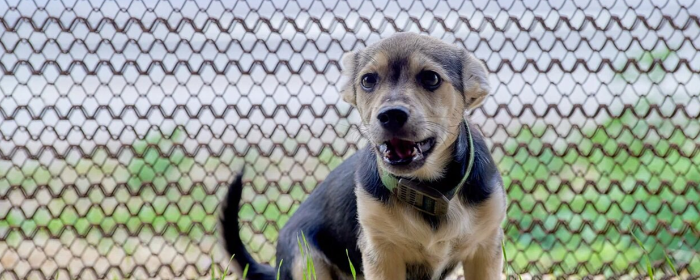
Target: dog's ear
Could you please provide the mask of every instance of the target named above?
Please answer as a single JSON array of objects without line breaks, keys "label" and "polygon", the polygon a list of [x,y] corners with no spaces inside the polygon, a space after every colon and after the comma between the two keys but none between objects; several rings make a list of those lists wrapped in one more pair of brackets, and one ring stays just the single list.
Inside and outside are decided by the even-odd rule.
[{"label": "dog's ear", "polygon": [[462,80],[463,92],[465,103],[465,108],[469,110],[473,109],[481,105],[491,90],[488,81],[487,70],[481,61],[476,58],[470,53],[463,49],[462,54]]},{"label": "dog's ear", "polygon": [[353,51],[344,54],[341,60],[342,62],[342,73],[347,79],[341,90],[341,96],[344,101],[352,105],[356,105],[356,95],[354,83],[355,81],[357,58],[356,60],[357,53]]}]

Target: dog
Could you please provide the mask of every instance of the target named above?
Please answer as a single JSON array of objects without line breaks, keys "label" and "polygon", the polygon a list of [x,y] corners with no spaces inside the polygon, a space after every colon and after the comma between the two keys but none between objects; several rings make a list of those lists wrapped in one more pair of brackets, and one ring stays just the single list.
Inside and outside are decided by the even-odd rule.
[{"label": "dog", "polygon": [[[465,117],[467,112],[479,106],[489,93],[487,73],[482,63],[465,50],[428,36],[409,33],[400,33],[384,39],[362,50],[345,54],[342,59],[343,73],[350,79],[341,89],[342,99],[355,107],[361,116],[360,132],[370,143],[334,169],[300,206],[279,233],[276,259],[284,264],[276,268],[256,262],[247,251],[239,235],[238,213],[242,187],[241,176],[234,180],[224,203],[220,220],[225,248],[233,255],[235,271],[248,266],[247,279],[276,279],[278,272],[281,279],[306,279],[307,258],[311,257],[317,279],[352,279],[350,261],[359,275],[359,279],[375,280],[398,279],[444,279],[461,263],[466,279],[488,280],[501,278],[503,266],[501,247],[503,236],[501,225],[505,218],[506,198],[501,176],[490,154],[483,135]],[[309,245],[303,257],[299,251],[302,232]]]}]

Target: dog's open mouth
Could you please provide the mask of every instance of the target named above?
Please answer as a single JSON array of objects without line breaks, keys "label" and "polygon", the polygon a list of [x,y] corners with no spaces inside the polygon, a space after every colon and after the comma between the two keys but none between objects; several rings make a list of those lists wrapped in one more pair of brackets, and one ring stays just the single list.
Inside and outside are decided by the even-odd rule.
[{"label": "dog's open mouth", "polygon": [[432,137],[419,142],[415,142],[394,138],[379,145],[378,150],[382,155],[385,162],[392,165],[406,165],[412,162],[423,160],[433,149],[435,142],[435,138]]}]

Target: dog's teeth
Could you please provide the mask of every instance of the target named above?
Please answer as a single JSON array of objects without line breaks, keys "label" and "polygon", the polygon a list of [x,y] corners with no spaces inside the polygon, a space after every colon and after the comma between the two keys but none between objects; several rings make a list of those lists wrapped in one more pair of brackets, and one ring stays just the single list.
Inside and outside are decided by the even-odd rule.
[{"label": "dog's teeth", "polygon": [[420,145],[416,145],[418,146],[414,147],[413,159],[414,161],[421,160],[423,157],[423,153],[420,147]]},{"label": "dog's teeth", "polygon": [[430,144],[429,141],[424,141],[419,144],[419,146],[421,151],[425,151],[429,149],[430,148]]},{"label": "dog's teeth", "polygon": [[385,154],[387,153],[388,149],[388,145],[385,143],[384,143],[379,146],[380,153],[381,152]]}]

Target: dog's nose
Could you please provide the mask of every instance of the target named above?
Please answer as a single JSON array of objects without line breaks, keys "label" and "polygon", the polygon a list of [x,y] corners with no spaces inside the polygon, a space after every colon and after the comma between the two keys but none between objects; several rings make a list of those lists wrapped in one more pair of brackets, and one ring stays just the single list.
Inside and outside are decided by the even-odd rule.
[{"label": "dog's nose", "polygon": [[407,108],[400,106],[390,107],[381,109],[377,117],[381,125],[387,130],[392,131],[396,131],[402,128],[407,121],[409,117],[409,113]]}]

